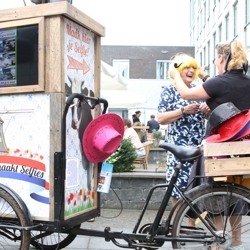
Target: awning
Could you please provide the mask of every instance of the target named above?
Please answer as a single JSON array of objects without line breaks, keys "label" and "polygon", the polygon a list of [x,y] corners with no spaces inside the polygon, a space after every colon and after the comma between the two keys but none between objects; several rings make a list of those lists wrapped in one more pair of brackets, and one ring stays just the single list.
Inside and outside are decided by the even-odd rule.
[{"label": "awning", "polygon": [[147,101],[147,96],[139,94],[135,92],[128,90],[102,90],[101,92],[102,98],[106,99],[108,101],[109,107],[118,108],[123,107],[121,108],[131,107],[135,107],[139,105],[139,104],[146,103]]},{"label": "awning", "polygon": [[116,69],[106,63],[102,61],[101,62],[101,91],[104,90],[126,90],[128,85],[128,80],[123,77]]}]

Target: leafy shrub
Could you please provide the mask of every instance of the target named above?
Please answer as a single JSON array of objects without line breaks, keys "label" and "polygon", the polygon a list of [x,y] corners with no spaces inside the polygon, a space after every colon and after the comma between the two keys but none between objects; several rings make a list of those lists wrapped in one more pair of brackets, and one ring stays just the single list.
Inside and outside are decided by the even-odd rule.
[{"label": "leafy shrub", "polygon": [[154,141],[154,142],[151,146],[152,148],[156,148],[159,147],[159,143],[161,139],[164,139],[164,136],[163,136],[161,131],[159,130],[152,129],[154,130],[152,130],[152,134]]},{"label": "leafy shrub", "polygon": [[110,157],[106,159],[106,162],[109,163],[113,164],[113,172],[127,172],[131,171],[135,168],[133,165],[134,160],[137,158],[135,149],[129,139],[123,139],[120,145],[117,149]]}]

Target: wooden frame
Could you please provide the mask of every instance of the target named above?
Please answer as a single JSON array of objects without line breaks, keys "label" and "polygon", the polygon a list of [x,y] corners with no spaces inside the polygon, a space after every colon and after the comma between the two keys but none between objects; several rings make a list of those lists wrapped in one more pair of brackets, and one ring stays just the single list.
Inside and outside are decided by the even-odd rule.
[{"label": "wooden frame", "polygon": [[139,164],[139,166],[141,166],[145,169],[149,168],[148,167],[148,158],[151,144],[153,144],[153,142],[151,141],[147,141],[143,143],[143,145],[145,149],[145,154],[146,152],[145,156],[139,157],[136,158],[134,162],[134,164],[138,165],[136,164]]},{"label": "wooden frame", "polygon": [[206,176],[219,176],[242,175],[250,175],[250,141],[236,141],[238,142],[233,142],[211,143],[204,143],[204,156],[206,157],[205,162],[205,172]]},{"label": "wooden frame", "polygon": [[19,27],[24,26],[36,24],[38,24],[38,32],[39,30],[38,37],[38,81],[36,84],[32,85],[25,86],[5,87],[0,88],[0,94],[5,94],[16,93],[39,92],[44,91],[45,88],[44,83],[44,57],[45,53],[44,44],[44,17],[37,17],[39,18],[34,18],[15,21],[1,22],[0,25],[0,29],[3,28]]}]

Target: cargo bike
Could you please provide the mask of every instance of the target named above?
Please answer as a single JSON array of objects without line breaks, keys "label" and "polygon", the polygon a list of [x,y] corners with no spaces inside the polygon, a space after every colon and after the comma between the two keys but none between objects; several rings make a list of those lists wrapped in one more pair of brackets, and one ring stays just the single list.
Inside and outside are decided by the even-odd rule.
[{"label": "cargo bike", "polygon": [[[204,149],[178,146],[163,142],[159,146],[179,157],[180,163],[177,167],[169,185],[165,184],[157,185],[151,188],[137,222],[131,232],[114,231],[108,226],[102,229],[84,229],[85,215],[66,221],[64,219],[64,211],[60,208],[65,206],[65,200],[62,192],[65,181],[65,150],[55,153],[55,164],[54,168],[58,181],[55,188],[58,190],[55,208],[56,212],[55,221],[47,221],[33,220],[30,214],[28,206],[12,188],[1,184],[0,189],[0,244],[2,249],[29,249],[30,244],[39,249],[61,249],[66,247],[79,235],[85,235],[103,238],[107,241],[111,241],[120,248],[138,249],[160,249],[166,241],[172,242],[173,249],[210,249],[214,246],[226,248],[232,244],[233,230],[240,229],[242,237],[247,237],[250,227],[249,213],[250,209],[250,193],[249,189],[237,183],[237,178],[241,178],[249,172],[248,167],[244,166],[247,157],[238,157],[223,159],[214,159],[209,156],[233,154],[246,155],[249,151],[249,142],[236,142],[207,144]],[[179,191],[175,184],[183,163],[196,161],[203,154],[207,155],[206,176],[217,176],[238,175],[229,182],[221,181],[215,181],[201,185],[187,192]],[[62,148],[65,149],[65,124],[66,115],[74,100],[77,99],[78,104],[90,101],[93,109],[96,105],[103,105],[103,113],[105,113],[108,104],[105,99],[90,97],[77,93],[69,96],[66,102],[62,123]],[[144,225],[140,225],[148,204],[155,191],[160,188],[165,188],[166,192],[153,221]],[[167,218],[165,214],[171,193],[175,186],[182,198],[171,210]],[[234,210],[240,206],[239,216],[243,218],[242,222],[236,225],[229,225]],[[219,215],[223,222],[223,228],[218,229],[214,218]],[[239,166],[235,170],[225,167],[233,164]],[[100,215],[98,210],[98,214],[89,214],[87,218]],[[179,206],[178,212],[174,215],[177,206]],[[226,173],[221,173],[222,169]]]}]

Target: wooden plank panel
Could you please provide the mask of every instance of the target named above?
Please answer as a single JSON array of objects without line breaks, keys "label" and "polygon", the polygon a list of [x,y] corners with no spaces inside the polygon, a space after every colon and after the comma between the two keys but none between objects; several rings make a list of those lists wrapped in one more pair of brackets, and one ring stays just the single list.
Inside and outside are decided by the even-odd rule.
[{"label": "wooden plank panel", "polygon": [[60,152],[62,151],[61,144],[61,131],[62,119],[63,109],[65,102],[65,97],[64,93],[51,93],[50,96],[50,149],[50,210],[49,214],[50,214],[49,220],[52,221],[54,220],[54,209],[55,209],[53,205],[54,203],[54,153],[56,152]]},{"label": "wooden plank panel", "polygon": [[250,154],[250,141],[238,141],[236,142],[232,142],[212,143],[206,143],[202,146],[204,146],[204,156],[218,156],[233,155]]},{"label": "wooden plank panel", "polygon": [[89,29],[95,33],[101,36],[105,36],[105,27],[100,24],[93,19],[82,12],[71,4],[66,1],[59,2],[49,3],[22,7],[2,10],[0,12],[0,22],[4,22],[12,20],[17,20],[36,17],[45,16],[43,17],[50,16],[63,15],[71,19],[77,23]]},{"label": "wooden plank panel", "polygon": [[46,18],[45,24],[46,28],[46,37],[45,41],[46,47],[45,62],[46,60],[45,77],[46,79],[45,90],[47,93],[56,92],[63,92],[64,80],[63,74],[64,70],[63,59],[63,55],[64,51],[62,46],[63,34],[62,30],[63,28],[61,16]]},{"label": "wooden plank panel", "polygon": [[250,157],[234,157],[234,158],[214,159],[206,159],[205,162],[205,172],[206,176],[220,176],[239,175],[243,175],[250,174]]}]

